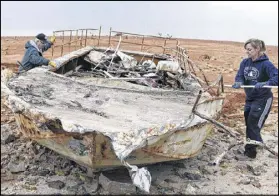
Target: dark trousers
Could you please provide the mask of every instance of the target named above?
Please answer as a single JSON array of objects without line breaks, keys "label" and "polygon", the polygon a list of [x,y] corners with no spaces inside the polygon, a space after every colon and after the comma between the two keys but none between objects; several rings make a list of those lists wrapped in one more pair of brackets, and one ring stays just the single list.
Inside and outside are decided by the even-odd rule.
[{"label": "dark trousers", "polygon": [[[246,126],[246,138],[247,138],[261,142],[263,142],[260,132],[268,116],[272,105],[273,99],[272,95],[271,97],[261,99],[253,100],[246,100],[244,110],[244,114]],[[252,151],[256,151],[256,145],[251,144],[247,144],[245,147],[245,151],[252,150]]]}]

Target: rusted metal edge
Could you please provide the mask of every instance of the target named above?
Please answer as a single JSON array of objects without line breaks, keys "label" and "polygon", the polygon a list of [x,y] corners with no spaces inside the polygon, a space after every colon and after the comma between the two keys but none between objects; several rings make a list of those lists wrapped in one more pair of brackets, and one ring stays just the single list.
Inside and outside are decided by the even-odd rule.
[{"label": "rusted metal edge", "polygon": [[[176,159],[183,159],[191,157],[196,155],[199,151],[198,149],[195,153],[188,155],[185,156],[181,155],[173,155],[162,153],[155,152],[148,150],[147,151],[146,145],[145,147],[140,149],[141,150],[145,152],[150,154],[157,155],[164,157]],[[186,131],[190,131],[191,129],[198,128],[202,126],[210,125],[210,122],[202,122],[204,123],[200,123],[190,127],[185,130]],[[177,134],[175,133],[182,130],[175,130],[177,131],[172,131],[174,132],[169,135],[175,134]],[[165,140],[165,138],[160,138],[162,139],[158,140],[155,144],[163,140]]]}]

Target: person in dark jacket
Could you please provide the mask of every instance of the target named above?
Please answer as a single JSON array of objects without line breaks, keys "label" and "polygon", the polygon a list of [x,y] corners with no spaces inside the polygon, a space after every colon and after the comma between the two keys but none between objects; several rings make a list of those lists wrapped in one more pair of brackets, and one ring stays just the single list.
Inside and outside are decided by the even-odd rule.
[{"label": "person in dark jacket", "polygon": [[47,39],[46,35],[42,33],[41,33],[37,35],[34,40],[32,40],[28,41],[25,45],[25,49],[26,49],[25,53],[19,67],[19,72],[26,71],[27,71],[38,66],[47,65],[51,65],[52,67],[56,67],[56,63],[47,59],[42,56],[42,53],[46,51],[53,45],[55,41],[55,36],[51,37],[50,41],[48,40]]},{"label": "person in dark jacket", "polygon": [[[244,43],[244,47],[249,58],[245,58],[240,64],[240,67],[236,76],[234,85],[232,87],[237,89],[241,87],[241,85],[254,85],[254,88],[245,88],[246,99],[244,109],[244,114],[246,126],[246,138],[252,140],[263,142],[260,132],[270,112],[273,100],[273,94],[270,88],[264,88],[266,85],[271,86],[278,86],[278,69],[270,62],[268,57],[265,53],[266,49],[265,43],[261,40],[257,39],[250,39]],[[246,144],[245,147],[244,155],[252,158],[256,158],[257,151],[256,148],[257,146],[253,144]]]}]

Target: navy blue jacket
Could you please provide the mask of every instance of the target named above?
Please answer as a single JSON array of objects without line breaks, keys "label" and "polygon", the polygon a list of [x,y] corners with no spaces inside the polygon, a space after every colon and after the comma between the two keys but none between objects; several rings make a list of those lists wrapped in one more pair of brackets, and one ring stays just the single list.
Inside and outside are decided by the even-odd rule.
[{"label": "navy blue jacket", "polygon": [[19,67],[19,71],[32,69],[33,68],[38,66],[47,65],[48,65],[49,61],[49,60],[43,57],[42,54],[42,53],[50,48],[52,44],[50,42],[46,42],[44,45],[43,49],[40,51],[33,40],[29,40],[25,45],[25,48],[26,50],[21,63],[23,65]]},{"label": "navy blue jacket", "polygon": [[[235,78],[235,82],[240,82],[244,85],[254,85],[258,82],[267,82],[267,85],[273,86],[277,86],[278,84],[278,70],[269,60],[268,55],[264,54],[254,61],[253,62],[251,58],[246,58],[241,62],[240,67],[237,74]],[[246,100],[252,100],[266,98],[267,98],[273,95],[272,94],[271,89],[267,88],[262,88],[258,89],[254,88],[245,88],[246,98]]]}]

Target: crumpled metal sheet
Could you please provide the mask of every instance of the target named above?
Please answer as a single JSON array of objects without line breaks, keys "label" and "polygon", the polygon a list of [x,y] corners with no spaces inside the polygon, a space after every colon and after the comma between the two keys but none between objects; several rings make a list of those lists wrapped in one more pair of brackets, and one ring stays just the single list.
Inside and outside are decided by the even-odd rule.
[{"label": "crumpled metal sheet", "polygon": [[159,70],[166,71],[174,73],[178,73],[182,74],[182,70],[180,66],[178,61],[162,60],[158,62],[156,69]]},{"label": "crumpled metal sheet", "polygon": [[129,173],[133,183],[136,186],[141,190],[146,192],[149,193],[151,184],[151,176],[149,171],[144,167],[139,169],[137,166],[132,166],[127,163],[128,162],[123,161],[123,163],[124,165],[129,167]]},{"label": "crumpled metal sheet", "polygon": [[120,51],[116,51],[118,52],[116,54],[121,58],[123,66],[127,69],[132,68],[134,68],[137,64],[137,60],[134,58],[128,55],[127,55],[124,53]]},{"label": "crumpled metal sheet", "polygon": [[[111,138],[111,142],[116,155],[121,161],[124,166],[126,166],[129,171],[132,180],[135,186],[144,191],[148,193],[150,188],[151,182],[151,176],[149,172],[146,168],[139,168],[135,165],[131,165],[125,160],[130,154],[132,152],[146,145],[146,143],[149,139],[149,146],[151,141],[154,143],[159,140],[165,134],[170,134],[177,129],[186,128],[205,121],[196,116],[191,114],[187,120],[179,123],[175,122],[168,122],[164,125],[160,127],[151,127],[139,130],[135,130],[130,132],[125,132],[111,133],[107,132],[103,134]],[[10,105],[13,105],[15,110],[21,109],[22,110],[28,110],[33,113],[38,113],[45,118],[54,118],[54,116],[48,113],[44,113],[44,111],[39,111],[33,106],[25,102],[16,96],[10,96]],[[54,60],[57,64],[57,69],[63,65],[73,59],[83,55],[91,51],[94,48],[89,46],[76,51],[75,51],[64,56],[58,58]],[[89,130],[85,127],[78,126],[69,122],[62,121],[63,129],[70,132],[77,132],[81,133]],[[40,68],[35,68],[37,69],[30,70],[29,73],[36,72]],[[40,71],[45,72],[46,70],[41,69]],[[1,91],[2,89],[2,81],[1,83]]]},{"label": "crumpled metal sheet", "polygon": [[[188,121],[184,121],[179,124],[169,123],[165,125],[160,127],[156,127],[148,128],[140,130],[136,130],[133,132],[127,134],[122,132],[116,134],[104,133],[103,134],[111,138],[112,145],[116,155],[120,159],[122,163],[129,171],[130,176],[134,185],[138,187],[139,189],[148,193],[151,185],[151,175],[149,171],[145,167],[139,168],[135,165],[131,165],[124,159],[129,156],[131,152],[144,146],[149,139],[153,139],[155,135],[156,139],[157,140],[153,140],[154,143],[162,137],[166,133],[170,134],[174,131],[182,127],[186,127],[193,124],[193,120],[196,119],[191,116]],[[45,118],[51,119],[56,117],[43,111],[40,111],[36,109],[31,105],[23,101],[16,96],[10,94],[8,101],[9,101],[9,105],[13,107],[14,112],[18,112],[15,110],[20,110],[24,111],[28,113],[37,114],[42,117],[41,118],[43,122]],[[68,129],[72,129],[70,131],[79,132],[85,132],[84,127],[68,124],[68,126],[63,126],[63,130],[69,131]],[[35,122],[39,127],[39,122]],[[62,121],[62,124],[65,125],[65,122]]]},{"label": "crumpled metal sheet", "polygon": [[91,62],[95,63],[96,64],[97,64],[105,58],[106,56],[104,53],[96,51],[91,51],[87,56]]},{"label": "crumpled metal sheet", "polygon": [[[182,127],[184,128],[188,126],[193,123],[193,116],[189,116],[188,120],[178,123],[178,121],[174,122],[166,122],[166,124],[161,126],[155,126],[142,129],[138,130],[134,130],[129,132],[121,132],[113,133],[109,132],[101,133],[111,138],[111,142],[116,155],[121,161],[124,166],[126,166],[129,171],[132,180],[135,186],[144,191],[149,192],[151,181],[151,176],[149,172],[146,168],[139,168],[135,165],[131,165],[125,160],[133,151],[145,146],[147,141],[149,145],[157,141],[166,134],[170,134],[174,131]],[[57,117],[46,111],[41,110],[30,104],[20,99],[19,97],[12,95],[12,92],[9,97],[9,105],[13,107],[14,112],[21,110],[25,112],[26,114],[31,113],[34,115],[37,114],[41,117],[42,121],[34,122],[38,125],[47,119],[54,119]],[[90,131],[88,127],[84,127],[81,125],[77,125],[70,121],[65,121],[62,117],[61,122],[64,130],[70,132],[74,132],[81,133]],[[35,68],[26,73],[31,75],[35,77],[37,75],[50,73],[49,77],[54,74],[44,69],[40,68]],[[45,77],[36,77],[42,79]],[[64,77],[58,75],[56,77]],[[19,76],[25,78],[27,76]]]}]

